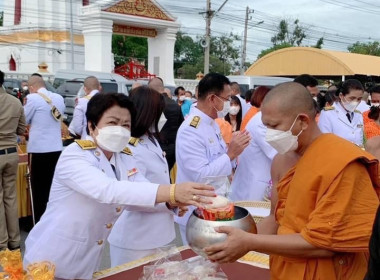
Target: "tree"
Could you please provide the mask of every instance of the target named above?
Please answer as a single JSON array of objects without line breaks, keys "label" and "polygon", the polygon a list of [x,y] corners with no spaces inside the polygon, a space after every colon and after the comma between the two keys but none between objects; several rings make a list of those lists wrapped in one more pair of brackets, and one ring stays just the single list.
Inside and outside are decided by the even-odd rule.
[{"label": "tree", "polygon": [[144,62],[147,69],[148,53],[148,47],[147,38],[135,37],[129,37],[121,35],[113,35],[112,40],[112,51],[115,57],[115,66],[119,66],[124,64],[130,61],[130,59],[136,59],[141,62]]},{"label": "tree", "polygon": [[[301,46],[303,41],[307,36],[306,32],[307,32],[306,28],[301,25],[298,19],[295,20],[292,25],[294,29],[291,29],[289,22],[283,18],[280,22],[277,28],[277,32],[271,39],[273,46],[264,50],[258,55],[258,59],[272,52],[280,49],[285,48],[296,46]],[[323,44],[323,38],[322,36],[313,47],[317,48],[321,48]]]},{"label": "tree", "polygon": [[376,41],[372,42],[369,42],[365,43],[357,42],[351,45],[347,48],[349,52],[354,53],[369,55],[380,56],[380,42]]},{"label": "tree", "polygon": [[4,12],[2,12],[4,11],[0,12],[0,26],[3,26],[3,22]]},{"label": "tree", "polygon": [[[194,79],[198,72],[203,72],[204,66],[204,51],[199,42],[204,38],[198,36],[195,40],[191,37],[182,32],[177,32],[177,39],[175,47],[175,73],[177,77],[190,79]],[[239,49],[234,46],[234,41],[239,39],[237,35],[232,34],[217,37],[212,36],[210,40],[210,72],[216,72],[229,75],[234,68],[239,65]]]}]

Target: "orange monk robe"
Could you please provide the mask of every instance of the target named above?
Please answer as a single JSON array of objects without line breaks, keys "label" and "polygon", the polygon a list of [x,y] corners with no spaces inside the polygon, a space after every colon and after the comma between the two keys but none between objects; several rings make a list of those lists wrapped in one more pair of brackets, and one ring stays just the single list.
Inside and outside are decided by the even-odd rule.
[{"label": "orange monk robe", "polygon": [[227,145],[231,142],[232,136],[232,127],[230,123],[222,118],[218,118],[216,119],[215,120],[218,125],[219,125],[221,132],[222,136],[224,140]]},{"label": "orange monk robe", "polygon": [[277,187],[278,195],[278,201],[275,214],[279,226],[278,235],[299,233],[307,241],[314,246],[335,252],[334,257],[318,258],[298,258],[272,255],[270,263],[272,280],[335,280],[339,279],[350,280],[363,279],[367,269],[368,253],[368,245],[374,219],[379,202],[375,189],[378,190],[378,161],[372,156],[346,140],[332,134],[322,134],[308,148],[295,166],[282,178]]},{"label": "orange monk robe", "polygon": [[250,120],[251,120],[256,113],[259,112],[260,109],[254,106],[252,106],[247,112],[244,117],[241,124],[240,129],[240,130],[244,130],[249,121]]}]

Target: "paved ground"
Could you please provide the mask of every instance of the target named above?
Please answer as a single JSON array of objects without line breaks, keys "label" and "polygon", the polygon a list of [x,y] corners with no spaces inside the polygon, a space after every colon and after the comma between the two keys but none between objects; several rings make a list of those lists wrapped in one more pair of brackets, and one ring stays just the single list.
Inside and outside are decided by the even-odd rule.
[{"label": "paved ground", "polygon": [[[102,270],[110,267],[110,260],[109,245],[107,241],[103,254],[101,264],[99,270]],[[24,229],[23,222],[21,222],[21,251],[23,255],[25,251],[25,240],[28,234],[28,232]],[[173,245],[178,246],[182,246],[182,242],[177,224],[176,227],[176,238],[172,243]]]}]

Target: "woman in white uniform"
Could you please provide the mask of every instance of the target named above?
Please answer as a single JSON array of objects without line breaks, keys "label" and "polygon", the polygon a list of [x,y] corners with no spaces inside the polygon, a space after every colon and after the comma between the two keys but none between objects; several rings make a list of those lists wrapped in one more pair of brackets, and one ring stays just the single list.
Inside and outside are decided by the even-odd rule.
[{"label": "woman in white uniform", "polygon": [[333,133],[363,148],[364,133],[363,135],[363,119],[362,114],[358,111],[356,109],[362,98],[364,93],[364,89],[361,83],[355,79],[349,79],[339,86],[336,93],[339,97],[338,101],[333,106],[324,108],[321,113],[318,124],[320,129],[323,133]]},{"label": "woman in white uniform", "polygon": [[[136,182],[139,176],[137,166],[131,155],[131,151],[126,148],[130,134],[129,129],[134,120],[135,112],[132,102],[123,94],[98,94],[89,101],[86,114],[88,122],[88,140],[79,140],[66,148],[59,159],[54,176],[47,208],[41,219],[31,231],[26,241],[26,250],[24,258],[25,265],[35,262],[49,261],[55,264],[56,268],[55,278],[70,279],[91,279],[93,274],[98,268],[105,242],[115,222],[124,209],[140,211],[144,210],[171,213],[164,202],[171,202],[179,205],[198,204],[204,200],[209,200],[200,196],[214,196],[212,188],[201,184],[189,183],[177,187],[173,185],[144,182]],[[125,235],[134,230],[133,225],[125,229]]]},{"label": "woman in white uniform", "polygon": [[[135,121],[132,127],[131,133],[133,137],[129,141],[129,148],[132,152],[139,170],[145,177],[148,181],[163,184],[170,184],[170,180],[168,166],[165,155],[160,146],[156,137],[160,137],[158,131],[163,127],[164,121],[162,118],[165,104],[163,96],[156,91],[145,86],[141,86],[133,90],[130,95],[130,99],[134,104],[137,112]],[[111,266],[115,266],[156,253],[155,249],[168,244],[175,238],[175,233],[173,212],[164,212],[124,211],[115,224],[108,239],[110,244]],[[134,229],[125,234],[131,226]]]}]

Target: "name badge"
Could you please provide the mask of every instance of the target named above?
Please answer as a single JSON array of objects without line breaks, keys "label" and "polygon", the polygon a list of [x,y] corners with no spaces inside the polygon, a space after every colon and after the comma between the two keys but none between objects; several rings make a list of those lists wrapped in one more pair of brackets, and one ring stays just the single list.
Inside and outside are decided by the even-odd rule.
[{"label": "name badge", "polygon": [[358,123],[357,128],[363,128],[363,124],[359,124]]},{"label": "name badge", "polygon": [[137,168],[132,168],[134,169],[128,170],[127,176],[129,177],[137,173],[138,172]]}]

